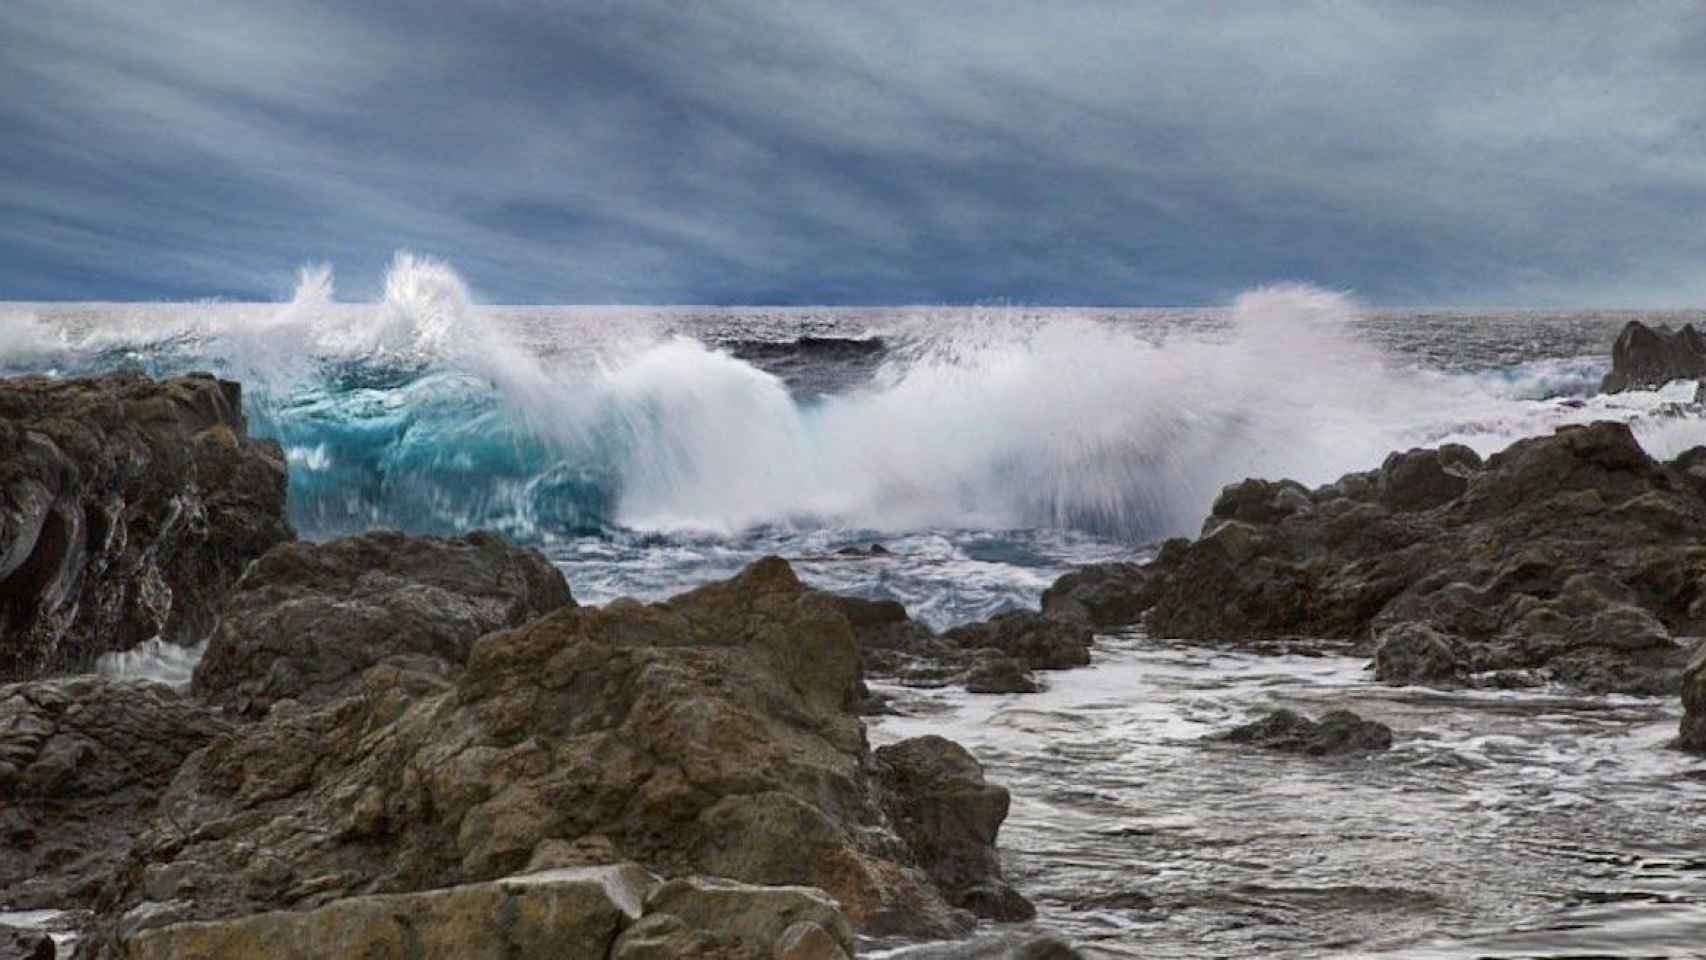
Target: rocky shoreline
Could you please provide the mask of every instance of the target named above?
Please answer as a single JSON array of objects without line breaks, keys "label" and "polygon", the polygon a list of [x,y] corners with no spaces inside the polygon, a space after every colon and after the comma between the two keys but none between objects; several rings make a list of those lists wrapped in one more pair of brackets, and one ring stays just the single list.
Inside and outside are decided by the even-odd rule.
[{"label": "rocky shoreline", "polygon": [[[1096,634],[1123,628],[1210,645],[1343,643],[1370,656],[1379,681],[1440,687],[1560,684],[1587,691],[1683,696],[1682,748],[1706,752],[1706,595],[1706,447],[1656,462],[1623,424],[1600,422],[1522,441],[1484,460],[1462,446],[1412,450],[1313,490],[1289,481],[1246,480],[1223,490],[1197,540],[1168,540],[1151,562],[1096,564],[1064,575],[1028,610],[936,633],[893,602],[839,596],[806,586],[779,557],[662,602],[579,606],[564,575],[537,552],[480,532],[445,539],[379,531],[322,543],[297,541],[285,518],[285,468],[278,445],[246,436],[239,386],[200,374],[161,382],[120,374],[83,380],[27,378],[0,383],[0,675],[0,897],[0,910],[71,910],[81,958],[307,956],[365,950],[376,956],[836,958],[854,955],[864,942],[956,941],[915,951],[918,957],[1069,957],[1072,947],[1029,925],[970,940],[979,919],[1023,923],[1036,911],[1003,874],[997,843],[1010,797],[958,743],[930,735],[871,749],[862,716],[887,709],[865,678],[1011,694],[1039,690],[1048,672],[1090,664]],[[1339,712],[1315,721],[1282,713],[1226,735],[1225,743],[1315,756],[1386,749],[1392,731]],[[85,674],[95,658],[154,639],[208,645],[187,690]],[[0,957],[36,955],[40,936],[0,929]]]}]

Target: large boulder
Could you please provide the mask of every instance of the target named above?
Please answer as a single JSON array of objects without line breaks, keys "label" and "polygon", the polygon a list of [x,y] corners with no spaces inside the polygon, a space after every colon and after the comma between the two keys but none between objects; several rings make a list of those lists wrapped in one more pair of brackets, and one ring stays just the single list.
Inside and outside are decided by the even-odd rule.
[{"label": "large boulder", "polygon": [[999,920],[1027,920],[1035,915],[1035,908],[1004,881],[995,845],[997,832],[1008,811],[1010,799],[1006,789],[985,782],[981,763],[955,742],[933,735],[906,740],[875,750],[879,778],[884,790],[884,806],[895,828],[951,903]]},{"label": "large boulder", "polygon": [[247,436],[239,384],[198,374],[157,382],[137,373],[82,379],[26,377],[0,381],[0,682],[87,669],[103,653],[126,650],[157,636],[174,643],[198,643],[213,628],[224,594],[253,559],[294,535],[285,517],[286,465],[279,445]]},{"label": "large boulder", "polygon": [[1126,562],[1110,562],[1083,566],[1061,576],[1043,594],[1041,600],[1042,613],[1051,618],[1081,622],[1095,628],[1121,627],[1136,623],[1153,601],[1145,568],[1138,564]]},{"label": "large boulder", "polygon": [[55,909],[91,906],[111,871],[124,860],[132,838],[147,826],[160,796],[185,758],[232,728],[212,710],[161,684],[85,676],[0,685],[0,850],[0,910]]},{"label": "large boulder", "polygon": [[491,534],[477,532],[453,538],[416,537],[381,530],[324,543],[281,544],[259,559],[235,586],[220,624],[195,671],[191,689],[198,695],[248,717],[259,717],[281,699],[314,706],[335,699],[357,686],[364,669],[391,658],[414,658],[460,670],[476,638],[497,629],[516,626],[574,602],[562,575],[536,550],[513,546]]},{"label": "large boulder", "polygon": [[829,892],[861,931],[922,936],[955,935],[968,927],[972,913],[951,907],[885,811],[861,721],[859,651],[850,625],[835,602],[802,586],[784,560],[769,557],[734,577],[655,605],[620,600],[601,608],[561,607],[540,619],[478,638],[460,672],[420,668],[415,659],[392,659],[369,667],[350,694],[316,706],[280,699],[257,721],[217,740],[185,761],[101,908],[107,924],[147,902],[186,904],[175,920],[216,920],[276,909],[311,909],[348,896],[405,892],[492,880],[532,865],[633,860],[664,876],[713,875],[755,884],[812,886]]},{"label": "large boulder", "polygon": [[1674,331],[1664,327],[1653,328],[1639,321],[1629,321],[1614,342],[1612,353],[1613,368],[1602,381],[1601,390],[1608,394],[1633,389],[1656,389],[1673,380],[1697,378],[1706,374],[1706,339],[1691,324]]}]

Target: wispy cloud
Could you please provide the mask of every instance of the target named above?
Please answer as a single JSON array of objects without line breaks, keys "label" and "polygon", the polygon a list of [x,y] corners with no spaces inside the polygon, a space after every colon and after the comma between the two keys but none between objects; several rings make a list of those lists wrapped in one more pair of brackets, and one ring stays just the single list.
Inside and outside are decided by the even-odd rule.
[{"label": "wispy cloud", "polygon": [[648,2],[365,3],[12,0],[0,9],[0,297],[278,296],[301,260],[332,260],[350,293],[372,289],[392,248],[407,246],[451,258],[487,300],[603,302],[957,301],[1003,297],[1042,302],[1157,303],[1220,301],[1247,285],[1292,278],[1349,288],[1380,302],[1669,303],[1706,299],[1706,14],[1684,1],[1619,4],[1186,3]]}]

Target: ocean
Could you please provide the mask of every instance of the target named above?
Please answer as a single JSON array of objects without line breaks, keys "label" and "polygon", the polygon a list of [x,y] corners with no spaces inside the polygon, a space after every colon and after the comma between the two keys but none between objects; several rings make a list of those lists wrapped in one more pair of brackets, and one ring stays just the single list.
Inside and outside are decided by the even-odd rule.
[{"label": "ocean", "polygon": [[[1253,475],[1319,484],[1378,465],[1389,451],[1459,441],[1485,454],[1566,423],[1627,420],[1649,452],[1665,458],[1706,440],[1694,383],[1605,397],[1597,391],[1615,334],[1631,318],[1672,325],[1706,320],[1706,312],[1366,309],[1344,294],[1295,285],[1251,290],[1221,308],[858,307],[854,308],[480,306],[447,264],[400,256],[375,303],[337,302],[329,270],[305,269],[289,303],[0,304],[0,375],[141,369],[156,376],[203,369],[243,381],[251,433],[278,439],[290,460],[290,519],[308,539],[385,526],[424,534],[488,528],[539,548],[562,568],[580,602],[662,598],[778,553],[817,587],[902,601],[914,617],[941,628],[1036,602],[1053,578],[1084,562],[1145,557],[1163,537],[1195,534],[1221,486]],[[1706,940],[1706,763],[1664,749],[1681,710],[1674,698],[1582,697],[1560,690],[1446,692],[1374,685],[1361,659],[1216,651],[1128,633],[1101,638],[1091,667],[1046,675],[1049,691],[1019,697],[886,687],[904,715],[872,719],[873,742],[935,731],[965,742],[1015,798],[1001,841],[1010,878],[1040,906],[1040,922],[1109,957],[1309,956],[1630,957],[1693,955]],[[1347,706],[1398,731],[1393,752],[1354,763],[1274,759],[1203,744],[1202,738],[1280,704],[1314,712]],[[197,651],[154,647],[107,660],[103,670],[182,682]],[[887,555],[843,553],[876,543]]]}]

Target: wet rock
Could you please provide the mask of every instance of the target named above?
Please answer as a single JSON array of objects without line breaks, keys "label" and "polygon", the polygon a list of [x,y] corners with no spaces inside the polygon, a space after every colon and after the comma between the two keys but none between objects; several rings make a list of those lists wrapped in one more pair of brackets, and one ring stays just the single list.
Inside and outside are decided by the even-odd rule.
[{"label": "wet rock", "polygon": [[54,941],[48,934],[38,931],[4,925],[0,925],[0,960],[55,960],[57,955]]},{"label": "wet rock", "polygon": [[894,960],[1082,960],[1086,955],[1076,949],[1067,941],[1055,935],[1019,931],[982,936],[956,943],[934,944],[900,950],[886,955]]},{"label": "wet rock", "polygon": [[1276,484],[1235,484],[1222,515],[1209,518],[1198,541],[1169,541],[1145,570],[1149,632],[1158,636],[1251,646],[1298,636],[1347,641],[1377,650],[1376,673],[1389,682],[1451,684],[1502,671],[1548,671],[1553,678],[1589,691],[1653,692],[1676,688],[1687,648],[1674,638],[1706,632],[1706,503],[1678,465],[1655,462],[1643,452],[1625,424],[1601,422],[1517,442],[1484,462],[1460,446],[1395,454],[1378,470],[1349,476],[1311,493],[1311,511],[1258,507],[1287,488]]},{"label": "wet rock", "polygon": [[1375,672],[1378,679],[1388,683],[1403,685],[1453,686],[1461,684],[1467,671],[1465,659],[1460,650],[1460,642],[1424,623],[1405,621],[1389,627],[1380,634],[1375,655]]},{"label": "wet rock", "polygon": [[1153,601],[1145,568],[1135,563],[1113,562],[1081,567],[1058,578],[1043,594],[1041,600],[1042,614],[1051,618],[1082,622],[1096,628],[1118,627],[1136,623]]},{"label": "wet rock", "polygon": [[1007,656],[997,655],[979,660],[965,677],[965,687],[968,692],[979,694],[1016,694],[1037,692],[1041,688],[1020,661]]},{"label": "wet rock", "polygon": [[1318,723],[1288,709],[1280,709],[1259,720],[1236,728],[1213,738],[1233,743],[1246,744],[1280,752],[1324,756],[1388,750],[1392,743],[1392,730],[1383,724],[1366,720],[1348,710],[1335,710],[1323,715]]},{"label": "wet rock", "polygon": [[285,518],[286,465],[276,442],[249,438],[242,413],[240,385],[201,374],[159,382],[129,373],[93,378],[24,377],[0,381],[0,682],[88,669],[103,653],[128,650],[156,636],[181,644],[200,642],[213,627],[226,592],[251,560],[294,535]]},{"label": "wet rock", "polygon": [[638,862],[664,876],[714,875],[756,884],[812,886],[829,892],[861,930],[925,937],[958,935],[970,918],[944,901],[922,862],[888,819],[860,720],[859,649],[837,602],[802,586],[784,561],[768,557],[735,576],[656,605],[619,600],[601,608],[562,607],[537,620],[478,638],[459,674],[418,668],[416,660],[385,661],[362,672],[357,690],[316,707],[282,699],[254,723],[217,739],[184,763],[102,907],[105,928],[154,894],[149,885],[174,869],[200,879],[187,918],[210,921],[279,908],[309,910],[348,896],[412,891],[496,879],[533,864],[598,854]]},{"label": "wet rock", "polygon": [[944,632],[942,638],[967,650],[990,648],[1021,662],[1029,669],[1052,670],[1089,665],[1092,631],[1083,623],[1053,619],[1034,611],[1017,610],[999,614],[983,622],[959,626]]},{"label": "wet rock", "polygon": [[1638,321],[1630,321],[1619,334],[1612,348],[1612,369],[1602,381],[1601,392],[1616,393],[1632,389],[1656,389],[1673,380],[1697,378],[1706,373],[1706,339],[1689,324],[1674,332],[1663,326],[1655,328]]},{"label": "wet rock", "polygon": [[622,928],[638,919],[650,876],[632,864],[533,874],[418,893],[349,897],[304,912],[278,911],[212,922],[171,924],[140,931],[123,943],[126,960],[246,960],[260,956],[282,960],[321,960],[328,957],[410,957],[437,960],[604,960]]},{"label": "wet rock", "polygon": [[261,716],[276,702],[289,699],[308,706],[323,704],[358,686],[362,671],[389,658],[416,657],[459,670],[477,637],[497,629],[516,626],[574,602],[562,575],[536,550],[512,546],[493,534],[478,532],[452,538],[420,537],[382,530],[324,543],[290,543],[274,548],[255,563],[233,589],[220,624],[194,674],[193,692],[249,718]]},{"label": "wet rock", "polygon": [[0,686],[0,850],[0,909],[61,909],[91,905],[155,810],[157,801],[186,757],[232,727],[215,712],[161,684],[83,676]]},{"label": "wet rock", "polygon": [[1681,690],[1682,700],[1685,712],[1680,724],[1679,747],[1697,753],[1706,753],[1706,645],[1702,645],[1697,651],[1684,672]]},{"label": "wet rock", "polygon": [[950,902],[984,917],[1001,920],[1026,920],[1035,915],[1035,908],[1003,880],[995,844],[997,833],[1011,802],[1006,789],[985,782],[981,765],[961,746],[937,735],[908,739],[876,750],[878,776],[883,787],[883,804],[895,829]]}]

